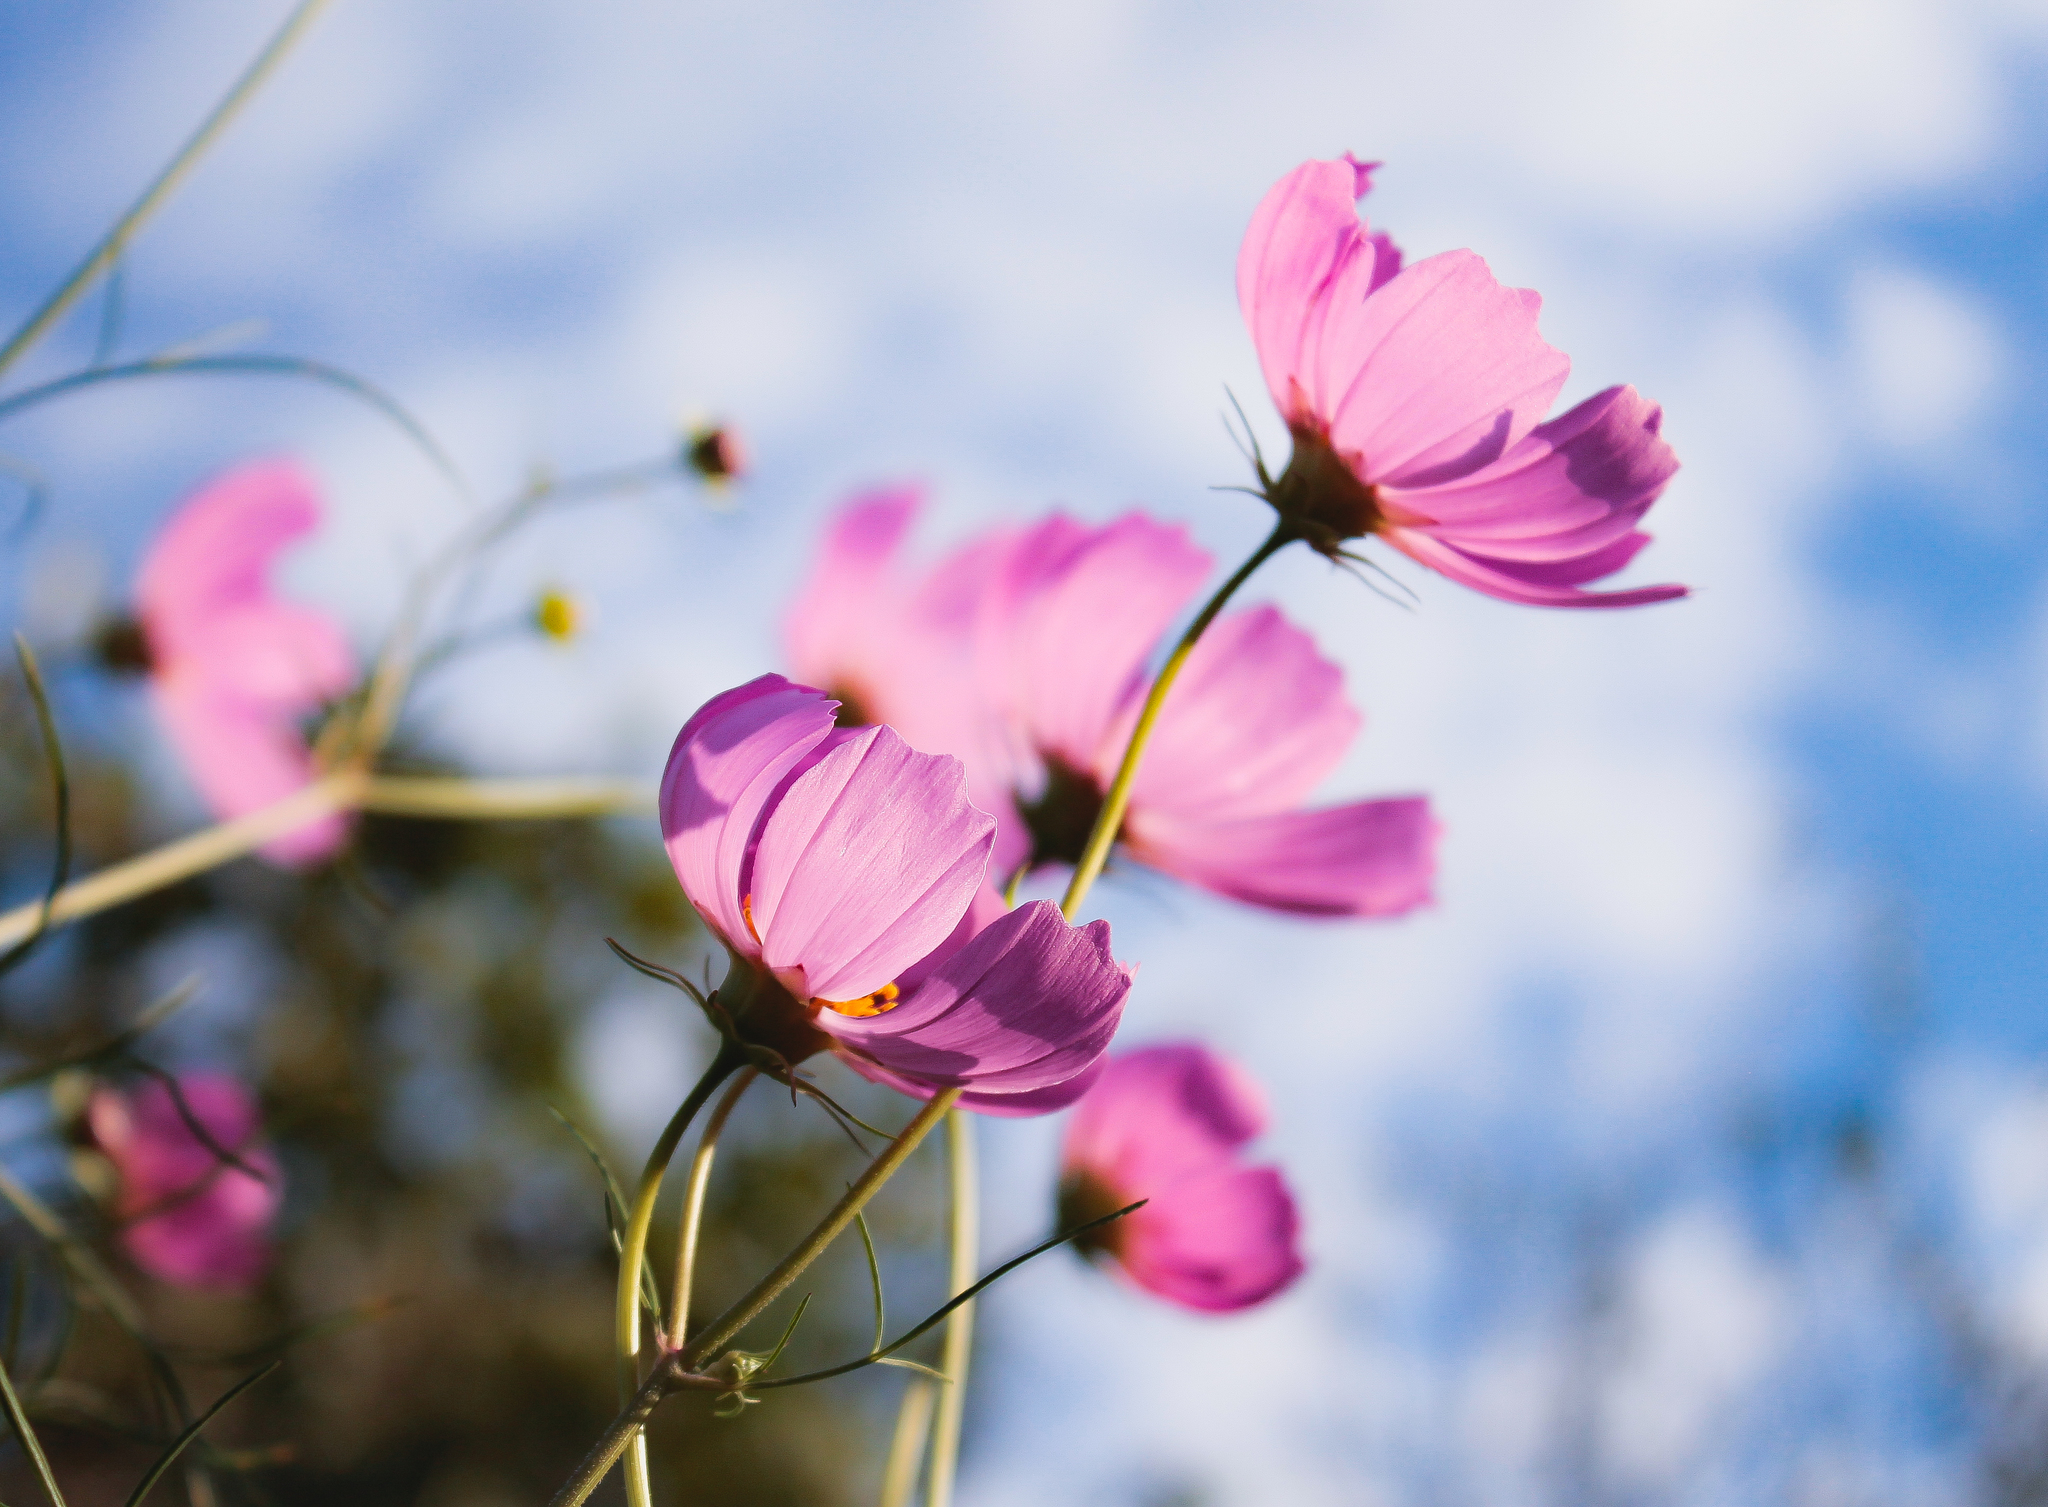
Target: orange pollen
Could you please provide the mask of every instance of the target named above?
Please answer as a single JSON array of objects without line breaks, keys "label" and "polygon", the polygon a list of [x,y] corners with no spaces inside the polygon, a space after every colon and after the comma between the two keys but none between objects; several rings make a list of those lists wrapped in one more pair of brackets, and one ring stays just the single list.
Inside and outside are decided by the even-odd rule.
[{"label": "orange pollen", "polygon": [[753,919],[751,909],[751,894],[743,897],[742,907],[743,919],[750,934],[757,945],[761,945],[761,939]]},{"label": "orange pollen", "polygon": [[836,1001],[817,999],[813,1003],[845,1016],[856,1018],[867,1018],[882,1014],[896,1007],[899,1002],[899,988],[894,982],[889,982],[873,994],[846,1001]]}]

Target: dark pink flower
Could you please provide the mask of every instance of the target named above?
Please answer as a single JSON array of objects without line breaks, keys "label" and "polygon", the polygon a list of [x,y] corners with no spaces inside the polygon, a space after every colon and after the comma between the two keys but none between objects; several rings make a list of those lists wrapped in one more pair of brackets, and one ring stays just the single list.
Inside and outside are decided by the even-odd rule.
[{"label": "dark pink flower", "polygon": [[[355,678],[353,655],[339,629],[326,615],[273,598],[266,578],[273,559],[287,544],[317,527],[321,512],[313,481],[294,463],[279,461],[247,465],[213,481],[181,506],[155,538],[141,567],[136,598],[154,701],[165,729],[208,805],[222,819],[239,816],[286,798],[312,781],[314,770],[300,720],[346,690]],[[343,817],[331,814],[278,838],[261,849],[265,857],[290,867],[314,863],[334,853],[347,835]]]},{"label": "dark pink flower", "polygon": [[1256,1085],[1232,1063],[1194,1043],[1175,1043],[1142,1048],[1113,1058],[1069,1120],[1063,1148],[1059,1222],[1065,1229],[1146,1198],[1145,1207],[1082,1238],[1082,1249],[1113,1259],[1136,1285],[1187,1307],[1218,1312],[1248,1308],[1278,1293],[1302,1273],[1296,1206],[1276,1168],[1240,1166],[1237,1153],[1266,1127],[1265,1102]]},{"label": "dark pink flower", "polygon": [[[207,1136],[196,1135],[164,1083],[150,1079],[129,1092],[104,1086],[94,1091],[87,1110],[90,1131],[120,1178],[116,1209],[122,1245],[138,1267],[163,1281],[184,1286],[237,1289],[253,1286],[269,1268],[273,1252],[266,1233],[282,1198],[282,1183],[275,1157],[259,1141],[259,1113],[252,1095],[235,1079],[218,1074],[188,1074],[177,1079],[186,1107]],[[262,1177],[223,1161],[221,1149]]]},{"label": "dark pink flower", "polygon": [[1106,922],[1074,929],[1049,902],[991,915],[984,881],[995,823],[970,805],[959,760],[919,753],[887,726],[838,729],[831,697],[771,674],[713,698],[681,729],[664,774],[659,803],[667,849],[685,893],[733,958],[717,999],[745,1038],[794,1062],[828,1047],[869,1077],[918,1093],[965,1086],[964,1105],[985,1110],[1042,1113],[1078,1096],[1118,1024],[1131,975],[1112,959]]},{"label": "dark pink flower", "polygon": [[[1056,516],[1028,530],[981,536],[917,581],[897,580],[893,561],[916,498],[899,494],[856,501],[831,527],[826,552],[790,616],[789,642],[800,671],[851,691],[865,714],[891,721],[921,746],[954,753],[966,762],[971,799],[998,816],[993,873],[1077,859],[1117,768],[1149,685],[1148,658],[1209,576],[1212,562],[1183,533],[1136,514],[1099,528]],[[1130,857],[1237,900],[1303,915],[1396,915],[1429,900],[1437,828],[1421,796],[1308,808],[1304,803],[1345,754],[1361,723],[1343,693],[1341,672],[1274,608],[1262,607],[1222,617],[1198,645],[1166,701],[1136,782],[1120,838]]]},{"label": "dark pink flower", "polygon": [[1667,585],[1595,594],[1579,589],[1622,568],[1650,539],[1635,527],[1679,465],[1660,433],[1662,410],[1627,386],[1609,388],[1554,420],[1542,421],[1568,375],[1570,361],[1537,334],[1538,294],[1501,287],[1480,257],[1467,250],[1448,251],[1403,269],[1401,254],[1384,234],[1369,234],[1354,209],[1376,167],[1347,158],[1306,163],[1282,179],[1257,207],[1238,264],[1238,294],[1274,401],[1289,424],[1295,452],[1269,499],[1310,545],[1335,557],[1344,541],[1372,534],[1453,579],[1503,600],[1549,606],[1629,606],[1684,596],[1687,588]]}]

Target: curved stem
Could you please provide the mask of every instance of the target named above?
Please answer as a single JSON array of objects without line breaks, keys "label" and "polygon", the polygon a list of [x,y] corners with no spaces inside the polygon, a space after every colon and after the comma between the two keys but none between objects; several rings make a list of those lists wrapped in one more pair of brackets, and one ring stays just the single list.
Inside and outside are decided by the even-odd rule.
[{"label": "curved stem", "polygon": [[233,118],[264,83],[329,0],[302,0],[271,40],[151,184],[56,291],[36,310],[0,351],[0,373],[10,367],[117,258],[144,221],[160,206]]},{"label": "curved stem", "polygon": [[963,1090],[947,1087],[924,1104],[916,1116],[876,1158],[806,1238],[744,1296],[679,1352],[681,1366],[687,1371],[698,1371],[800,1275],[852,1222],[856,1215],[926,1136],[952,1108]]},{"label": "curved stem", "polygon": [[1062,910],[1070,923],[1103,866],[1126,814],[1138,765],[1167,695],[1195,645],[1233,595],[1260,565],[1296,537],[1284,521],[1213,595],[1186,630],[1153,683],[1134,726],[1129,743],[1062,900]]},{"label": "curved stem", "polygon": [[[676,1148],[693,1117],[726,1078],[746,1064],[745,1051],[727,1040],[666,1126],[652,1149],[633,1197],[621,1245],[615,1309],[616,1342],[622,1401],[630,1402],[643,1385],[639,1372],[641,1266],[663,1177]],[[627,1442],[626,1476],[629,1500],[637,1507],[646,1507],[651,1498],[646,1471],[644,1439],[636,1433]]]},{"label": "curved stem", "polygon": [[[947,1320],[940,1366],[950,1383],[941,1390],[932,1442],[927,1498],[928,1507],[949,1507],[952,1496],[974,1329],[974,1303],[968,1301],[953,1311]],[[973,1126],[965,1112],[956,1109],[947,1116],[951,1215],[949,1296],[957,1296],[976,1283],[978,1256],[978,1174]]]},{"label": "curved stem", "polygon": [[680,1347],[685,1341],[694,1277],[695,1259],[701,1229],[702,1213],[717,1145],[726,1123],[742,1095],[758,1075],[758,1069],[749,1067],[731,1084],[708,1121],[691,1164],[680,1225],[675,1276],[671,1294],[671,1310],[668,1326],[669,1346]]}]

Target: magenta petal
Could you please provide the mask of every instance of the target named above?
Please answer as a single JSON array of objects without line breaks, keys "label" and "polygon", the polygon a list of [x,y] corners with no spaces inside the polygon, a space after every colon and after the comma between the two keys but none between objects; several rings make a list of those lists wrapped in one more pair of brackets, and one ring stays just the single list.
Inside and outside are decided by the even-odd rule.
[{"label": "magenta petal", "polygon": [[1111,957],[1107,922],[1072,928],[1051,902],[1037,900],[999,918],[939,967],[913,995],[885,1014],[855,1019],[821,1011],[814,1024],[894,1073],[941,1086],[967,1086],[983,1092],[1024,1092],[1064,1082],[1089,1067],[1109,1045],[1130,986],[1130,974]]},{"label": "magenta petal", "polygon": [[[1010,1093],[967,1090],[955,1101],[960,1108],[997,1117],[1017,1118],[1041,1116],[1064,1108],[1082,1098],[1099,1079],[1108,1061],[1106,1053],[1071,1078],[1043,1088]],[[841,1056],[848,1066],[869,1079],[919,1099],[928,1099],[939,1090],[937,1085],[890,1071],[879,1064],[850,1051]]]},{"label": "magenta petal", "polygon": [[260,1179],[224,1163],[188,1126],[164,1084],[151,1080],[130,1093],[98,1089],[87,1108],[90,1126],[121,1180],[118,1208],[123,1220],[122,1242],[138,1266],[165,1281],[188,1286],[239,1288],[250,1286],[266,1272],[272,1255],[266,1232],[283,1195],[276,1157],[256,1142],[258,1125],[255,1101],[240,1084],[225,1076],[194,1074],[178,1080],[189,1110],[214,1141],[264,1176]]},{"label": "magenta petal", "polygon": [[1299,1276],[1305,1267],[1297,1249],[1299,1218],[1290,1190],[1276,1168],[1224,1169],[1188,1179],[1127,1218],[1119,1257],[1126,1274],[1140,1286],[1164,1298],[1202,1311],[1227,1312],[1251,1307],[1277,1294]]},{"label": "magenta petal", "polygon": [[1318,916],[1385,917],[1400,915],[1430,901],[1438,830],[1425,797],[1405,797],[1213,822],[1180,821],[1148,812],[1134,814],[1126,829],[1131,851],[1143,862],[1232,899],[1281,911]]},{"label": "magenta petal", "polygon": [[1239,1148],[1264,1128],[1266,1106],[1255,1084],[1228,1060],[1194,1043],[1169,1043],[1139,1049],[1113,1059],[1068,1124],[1061,1157],[1065,1175],[1091,1183],[1116,1204],[1145,1199],[1147,1205],[1113,1226],[1102,1242],[1136,1284],[1185,1306],[1211,1311],[1239,1310],[1273,1295],[1301,1272],[1296,1209],[1285,1183],[1273,1169],[1240,1169],[1235,1162]]},{"label": "magenta petal", "polygon": [[[1678,584],[1600,592],[1582,591],[1576,582],[1558,583],[1545,575],[1544,567],[1521,562],[1480,560],[1419,530],[1395,529],[1387,533],[1388,542],[1417,560],[1455,581],[1502,600],[1529,605],[1596,608],[1627,607],[1683,598],[1690,589]],[[1603,575],[1619,568],[1627,556],[1606,555],[1598,573]],[[1625,542],[1629,555],[1649,539],[1646,534]],[[1597,577],[1581,574],[1580,581]]]},{"label": "magenta petal", "polygon": [[982,885],[994,836],[995,819],[969,805],[961,763],[953,757],[918,753],[885,725],[847,734],[779,792],[742,879],[764,963],[782,976],[801,971],[801,998],[846,1001],[873,994],[938,947],[955,928]]},{"label": "magenta petal", "polygon": [[675,741],[661,782],[659,805],[664,842],[679,881],[692,904],[727,945],[750,957],[760,954],[743,909],[742,870],[763,812],[781,781],[834,729],[834,703],[820,692],[768,674],[711,699],[688,720]]},{"label": "magenta petal", "polygon": [[[1163,705],[1132,791],[1132,810],[1171,819],[1214,821],[1281,810],[1298,804],[1331,772],[1357,734],[1361,719],[1345,698],[1341,670],[1318,653],[1312,639],[1268,605],[1219,619],[1197,644]],[[1100,745],[1092,766],[1100,787],[1107,788],[1123,755],[1143,697],[1133,694]]]}]

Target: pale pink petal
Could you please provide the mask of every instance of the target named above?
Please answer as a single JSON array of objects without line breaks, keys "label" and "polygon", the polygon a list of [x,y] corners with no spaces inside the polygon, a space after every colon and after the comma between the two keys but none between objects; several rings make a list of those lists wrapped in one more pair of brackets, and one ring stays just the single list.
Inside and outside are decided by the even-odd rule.
[{"label": "pale pink petal", "polygon": [[[956,1102],[960,1108],[996,1117],[1017,1118],[1040,1116],[1060,1110],[1082,1098],[1098,1080],[1109,1060],[1106,1053],[1073,1077],[1047,1087],[1013,1093],[964,1091]],[[863,1077],[916,1098],[929,1100],[940,1086],[890,1071],[879,1064],[850,1051],[842,1054],[842,1060]]]},{"label": "pale pink petal", "polygon": [[1537,295],[1501,286],[1478,255],[1464,250],[1442,253],[1409,267],[1365,298],[1332,305],[1314,353],[1317,364],[1303,382],[1338,454],[1360,457],[1362,479],[1373,485],[1417,486],[1461,475],[1497,459],[1539,423],[1569,374],[1569,360],[1537,334]]},{"label": "pale pink petal", "polygon": [[138,611],[157,654],[178,654],[187,633],[208,624],[221,610],[268,599],[267,573],[272,560],[288,543],[316,528],[321,515],[316,484],[304,470],[291,461],[277,460],[245,465],[211,482],[179,506],[152,543],[139,572],[136,597]]},{"label": "pale pink petal", "polygon": [[1051,902],[1037,900],[999,918],[941,965],[914,995],[886,1013],[858,1019],[821,1011],[814,1024],[890,1072],[940,1086],[967,1086],[982,1092],[1026,1092],[1064,1083],[1089,1067],[1105,1050],[1121,1016],[1131,974],[1111,957],[1108,924],[1099,921],[1080,928],[1070,926]]},{"label": "pale pink petal", "polygon": [[117,1208],[125,1222],[121,1239],[136,1265],[165,1281],[190,1286],[239,1288],[251,1285],[267,1270],[272,1254],[266,1231],[283,1195],[276,1157],[255,1141],[259,1129],[255,1101],[240,1084],[224,1076],[196,1074],[178,1080],[188,1109],[214,1142],[263,1175],[260,1179],[223,1162],[187,1124],[165,1084],[151,1080],[130,1093],[98,1089],[87,1107],[89,1124],[122,1181]]},{"label": "pale pink petal", "polygon": [[1600,608],[1628,607],[1681,598],[1689,594],[1689,588],[1677,584],[1599,592],[1581,590],[1578,583],[1613,572],[1650,539],[1648,535],[1636,535],[1596,558],[1597,574],[1579,574],[1576,581],[1560,582],[1541,565],[1510,561],[1485,561],[1416,530],[1394,529],[1387,532],[1387,542],[1453,580],[1502,600],[1529,605]]},{"label": "pale pink petal", "polygon": [[213,687],[254,707],[269,708],[291,715],[315,709],[341,695],[353,684],[356,672],[354,654],[337,624],[319,612],[279,602],[261,602],[225,609],[203,623],[193,623],[179,655],[164,666],[169,673],[200,674]]},{"label": "pale pink petal", "polygon": [[1186,1179],[1123,1220],[1119,1258],[1124,1271],[1139,1286],[1182,1305],[1204,1311],[1227,1312],[1251,1307],[1279,1293],[1305,1269],[1297,1247],[1299,1220],[1294,1200],[1276,1168],[1225,1169]]},{"label": "pale pink petal", "polygon": [[[1176,819],[1214,821],[1281,810],[1297,805],[1333,770],[1359,731],[1360,719],[1344,695],[1342,672],[1317,652],[1312,639],[1269,606],[1221,617],[1197,644],[1163,704],[1133,787],[1132,809]],[[1099,787],[1107,790],[1121,760],[1144,698],[1132,693],[1091,764]]]},{"label": "pale pink petal", "polygon": [[992,699],[1019,722],[1034,748],[1084,770],[1095,756],[1106,727],[1167,628],[1210,572],[1210,557],[1188,540],[1185,531],[1133,513],[1104,528],[1087,529],[1057,516],[1019,539],[991,596],[979,641],[979,663]]},{"label": "pale pink petal", "polygon": [[[201,797],[219,818],[232,819],[286,799],[310,783],[315,773],[310,752],[292,719],[219,689],[200,675],[189,673],[152,680],[152,701],[169,740],[176,747]],[[306,824],[268,842],[260,851],[267,860],[286,867],[306,867],[330,857],[345,841],[349,825],[342,815],[331,813],[309,818]]]},{"label": "pale pink petal", "polygon": [[683,889],[697,911],[729,947],[746,956],[759,957],[759,947],[743,910],[742,870],[766,807],[785,777],[833,731],[835,704],[820,692],[768,674],[711,699],[688,720],[675,741],[661,783],[659,806],[665,846]]},{"label": "pale pink petal", "polygon": [[836,734],[824,755],[778,793],[742,878],[764,963],[787,981],[800,975],[799,998],[845,1001],[873,994],[947,940],[984,881],[995,821],[968,803],[961,763],[950,756],[920,754],[884,725]]},{"label": "pale pink petal", "polygon": [[878,662],[886,652],[886,631],[903,617],[902,591],[892,580],[897,553],[922,503],[921,489],[903,486],[863,495],[836,513],[827,525],[812,572],[797,594],[783,622],[788,661],[802,683],[866,694],[868,701],[881,699],[873,682],[888,666]]},{"label": "pale pink petal", "polygon": [[1135,809],[1124,832],[1133,856],[1167,873],[1241,902],[1306,916],[1395,917],[1430,901],[1438,829],[1424,797],[1404,797],[1210,822],[1182,821]]},{"label": "pale pink petal", "polygon": [[1400,260],[1389,241],[1365,236],[1354,204],[1370,187],[1370,174],[1379,164],[1360,164],[1348,156],[1338,161],[1309,161],[1280,180],[1257,206],[1241,246],[1237,269],[1238,297],[1275,404],[1291,420],[1292,389],[1308,385],[1310,328],[1324,317],[1333,282],[1348,269],[1364,276],[1351,293],[1359,299],[1372,290],[1379,261],[1391,252],[1394,271]]}]

